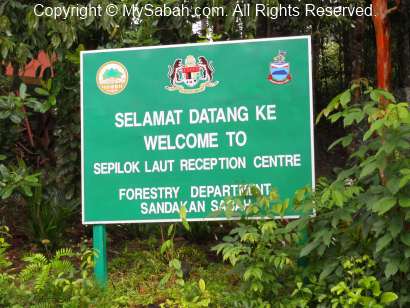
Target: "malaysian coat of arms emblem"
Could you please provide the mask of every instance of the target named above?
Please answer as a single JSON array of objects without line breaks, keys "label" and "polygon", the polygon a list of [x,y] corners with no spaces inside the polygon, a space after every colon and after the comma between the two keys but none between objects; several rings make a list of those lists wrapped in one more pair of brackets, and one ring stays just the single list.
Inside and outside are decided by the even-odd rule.
[{"label": "malaysian coat of arms emblem", "polygon": [[219,82],[213,80],[215,70],[211,61],[209,61],[203,56],[199,56],[197,61],[194,56],[188,55],[183,63],[182,59],[175,59],[173,66],[169,65],[168,77],[169,79],[170,85],[165,87],[168,91],[177,91],[184,94],[193,94],[203,92],[208,87],[215,87]]},{"label": "malaysian coat of arms emblem", "polygon": [[286,54],[288,54],[284,51],[279,51],[277,56],[273,58],[273,62],[270,63],[270,73],[268,77],[268,79],[271,83],[276,84],[285,84],[291,81],[290,66],[289,62],[285,62]]}]

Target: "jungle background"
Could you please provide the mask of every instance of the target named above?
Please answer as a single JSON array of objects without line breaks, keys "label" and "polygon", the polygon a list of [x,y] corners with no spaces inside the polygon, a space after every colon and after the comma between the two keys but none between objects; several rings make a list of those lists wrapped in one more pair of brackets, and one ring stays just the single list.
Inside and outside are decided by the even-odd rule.
[{"label": "jungle background", "polygon": [[[190,17],[145,17],[138,26],[129,18],[119,16],[81,19],[73,17],[65,20],[34,16],[33,8],[39,1],[1,0],[0,8],[0,227],[0,307],[128,307],[382,307],[387,306],[410,307],[409,281],[410,277],[410,161],[409,157],[410,119],[407,103],[410,99],[410,1],[350,0],[325,1],[325,5],[342,5],[368,6],[372,1],[377,17],[281,17],[276,20],[265,17],[220,17],[201,19]],[[97,253],[91,249],[91,228],[81,225],[80,119],[79,53],[83,50],[144,46],[287,36],[312,35],[312,44],[315,117],[320,117],[315,128],[317,187],[316,193],[304,188],[295,193],[295,203],[309,211],[315,205],[317,217],[303,217],[296,221],[276,220],[211,223],[128,225],[109,226],[108,233],[110,279],[106,288],[102,288],[92,279],[93,257]],[[238,3],[303,6],[305,2],[323,5],[320,0],[258,1],[213,1],[141,0],[139,4],[151,3],[159,5],[225,6],[228,13]],[[246,214],[274,201],[276,211],[285,209],[287,202],[280,199],[280,192],[273,192],[266,198],[255,193],[257,201]],[[44,53],[51,66],[38,66],[34,76],[26,77],[24,70]],[[136,3],[130,0],[92,0],[83,4]],[[46,5],[76,5],[78,1],[50,1],[40,2]],[[200,29],[193,33],[193,24]]]}]

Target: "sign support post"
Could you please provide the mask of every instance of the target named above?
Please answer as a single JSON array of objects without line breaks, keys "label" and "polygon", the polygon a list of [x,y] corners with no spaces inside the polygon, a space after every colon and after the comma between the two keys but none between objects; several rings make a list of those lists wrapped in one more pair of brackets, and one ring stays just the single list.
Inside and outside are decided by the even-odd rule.
[{"label": "sign support post", "polygon": [[107,283],[107,263],[106,240],[106,229],[105,225],[93,225],[93,247],[98,254],[95,258],[95,267],[94,271],[96,280],[101,286],[105,287]]}]

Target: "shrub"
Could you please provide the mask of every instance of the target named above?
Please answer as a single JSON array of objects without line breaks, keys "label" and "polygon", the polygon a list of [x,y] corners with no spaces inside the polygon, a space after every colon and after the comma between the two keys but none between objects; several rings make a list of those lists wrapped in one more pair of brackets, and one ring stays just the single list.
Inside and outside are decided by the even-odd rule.
[{"label": "shrub", "polygon": [[399,296],[398,305],[405,306],[410,303],[407,284],[410,278],[410,235],[408,231],[410,224],[410,125],[409,103],[397,102],[389,92],[373,88],[364,80],[359,80],[353,84],[351,88],[337,96],[319,116],[325,116],[332,122],[342,120],[345,127],[349,128],[349,133],[332,144],[330,148],[340,144],[345,147],[349,147],[351,152],[347,169],[337,170],[337,178],[332,181],[321,179],[313,198],[317,211],[317,216],[313,218],[307,217],[289,224],[287,230],[302,229],[309,223],[310,229],[309,243],[301,249],[301,255],[309,258],[309,269],[319,274],[319,280],[330,279],[334,282],[343,277],[343,268],[337,260],[341,256],[353,256],[368,255],[375,259],[377,278],[385,289],[396,292]]},{"label": "shrub", "polygon": [[[296,192],[293,204],[302,208],[309,214],[314,204],[316,216],[305,215],[285,226],[274,220],[253,222],[244,220],[215,249],[222,254],[224,260],[229,260],[242,277],[244,291],[244,297],[238,305],[253,307],[273,306],[278,307],[309,306],[310,300],[296,300],[288,295],[289,291],[295,289],[295,293],[313,297],[314,306],[323,302],[325,307],[330,305],[347,307],[362,306],[380,307],[391,302],[403,307],[410,303],[407,284],[410,279],[410,172],[410,116],[408,103],[398,102],[389,92],[372,88],[366,80],[358,80],[346,91],[337,96],[319,115],[318,120],[324,115],[334,123],[340,119],[348,130],[347,135],[333,143],[330,148],[340,144],[352,152],[346,169],[336,171],[337,175],[334,180],[320,179],[313,194],[307,187]],[[273,197],[260,197],[257,203],[245,209],[245,216],[256,213],[261,210],[268,211],[268,218],[278,214],[277,207],[286,208],[287,201],[272,206]],[[372,273],[351,274],[364,259],[371,265]],[[306,244],[298,246],[297,234],[303,235],[307,227],[310,233]],[[313,282],[310,287],[305,288],[305,280]],[[298,257],[304,267],[297,267]],[[324,295],[320,299],[312,293]],[[373,261],[363,257],[369,255]],[[348,261],[340,262],[340,257]],[[296,281],[289,277],[299,277]],[[329,291],[328,286],[333,286]]]},{"label": "shrub", "polygon": [[[245,216],[251,215],[264,216],[271,219],[258,221],[250,220],[243,220],[229,234],[223,238],[223,243],[217,245],[212,249],[223,255],[223,260],[231,263],[234,269],[242,278],[242,286],[243,296],[239,297],[236,302],[237,307],[267,307],[275,302],[275,307],[284,307],[289,301],[286,295],[292,287],[293,277],[296,273],[299,235],[295,232],[284,232],[283,221],[274,221],[279,213],[284,214],[290,200],[279,202],[277,193],[273,190],[267,198],[254,191],[255,199],[248,207],[244,208]],[[275,206],[270,205],[275,201]]]},{"label": "shrub", "polygon": [[27,198],[27,221],[25,227],[25,232],[29,239],[44,246],[47,250],[62,246],[64,242],[65,231],[69,226],[74,214],[78,212],[78,202],[74,200],[70,201],[66,200],[64,196],[56,189],[52,188],[47,189],[43,189],[43,185],[39,183],[39,187],[35,187],[33,195],[29,198]]},{"label": "shrub", "polygon": [[343,279],[334,285],[329,285],[323,281],[319,281],[316,277],[310,278],[310,282],[305,284],[300,281],[296,283],[296,287],[291,296],[296,299],[291,304],[298,307],[369,307],[382,308],[397,300],[397,295],[392,292],[382,292],[380,283],[374,275],[375,262],[366,255],[362,257],[353,257],[341,259],[340,262],[343,268]]},{"label": "shrub", "polygon": [[[99,293],[98,288],[94,282],[92,276],[94,251],[85,248],[80,252],[76,253],[71,249],[67,248],[58,250],[51,259],[40,253],[30,254],[22,259],[26,264],[18,274],[10,268],[11,264],[6,255],[5,251],[8,246],[4,237],[6,233],[3,231],[0,234],[0,268],[2,271],[0,274],[0,305],[6,307],[86,307],[96,299]],[[80,265],[77,269],[76,265],[77,261]],[[4,227],[3,230],[8,231]]]}]

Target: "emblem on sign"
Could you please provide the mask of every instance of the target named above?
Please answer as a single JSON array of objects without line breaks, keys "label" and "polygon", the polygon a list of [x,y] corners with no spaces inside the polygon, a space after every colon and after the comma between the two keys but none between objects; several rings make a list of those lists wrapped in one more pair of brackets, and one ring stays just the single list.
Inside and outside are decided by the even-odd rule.
[{"label": "emblem on sign", "polygon": [[113,61],[109,61],[111,62],[104,63],[99,69],[97,73],[96,80],[98,88],[104,93],[110,95],[114,95],[122,92],[125,88],[128,82],[128,74],[127,70],[124,65],[119,62]]},{"label": "emblem on sign", "polygon": [[211,61],[209,61],[203,56],[198,57],[198,62],[193,55],[188,55],[183,63],[182,59],[175,59],[173,66],[169,65],[168,77],[171,85],[164,87],[169,91],[177,91],[184,94],[193,94],[203,92],[208,87],[213,87],[217,86],[219,82],[213,80],[215,70]]},{"label": "emblem on sign", "polygon": [[284,84],[288,83],[291,79],[290,69],[290,65],[289,62],[286,62],[285,59],[287,53],[284,51],[279,51],[277,56],[273,58],[273,62],[270,63],[270,73],[268,77],[268,80],[274,84]]}]

